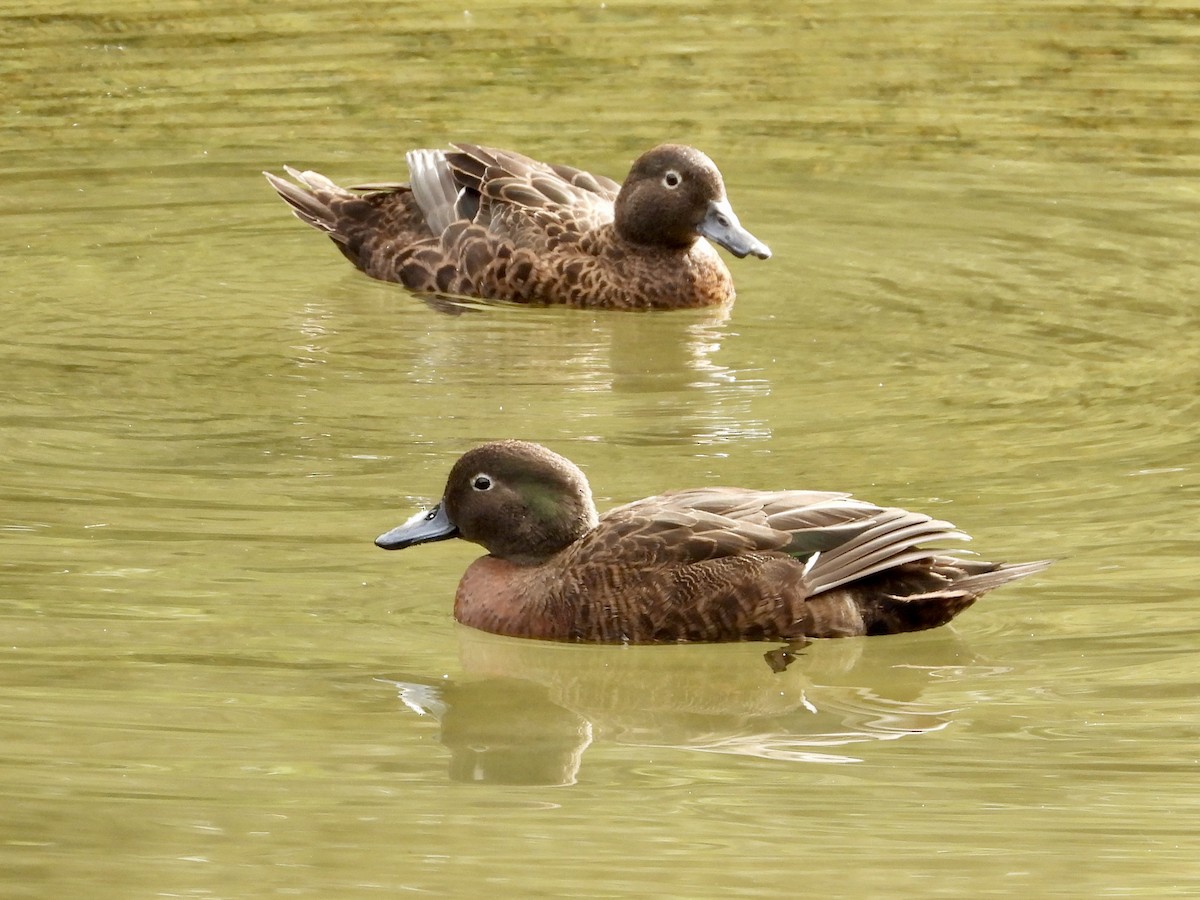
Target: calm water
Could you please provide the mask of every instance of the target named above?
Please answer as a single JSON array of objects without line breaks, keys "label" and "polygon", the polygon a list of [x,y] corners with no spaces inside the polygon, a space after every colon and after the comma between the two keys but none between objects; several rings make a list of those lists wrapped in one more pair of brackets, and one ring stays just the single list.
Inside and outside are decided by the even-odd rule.
[{"label": "calm water", "polygon": [[[1200,773],[1197,340],[1200,6],[958,2],[769,4],[485,3],[469,10],[437,4],[127,4],[128,13],[80,3],[0,6],[0,256],[5,262],[0,364],[0,894],[15,898],[480,896],[1160,896],[1200,890]],[[475,549],[442,544],[385,555],[370,540],[439,492],[449,463],[471,443],[504,435],[541,440],[585,465],[602,508],[678,485],[835,488],[952,517],[991,559],[1060,558],[1049,573],[991,596],[947,630],[813,645],[782,675],[771,674],[760,647],[572,648],[503,640],[455,627],[449,613],[454,583]],[[741,220],[776,251],[771,261],[733,261],[740,297],[730,314],[619,315],[476,304],[445,310],[354,273],[327,243],[289,217],[258,173],[291,162],[346,181],[402,178],[404,148],[474,138],[621,177],[637,152],[667,138],[701,145],[721,164]]]}]

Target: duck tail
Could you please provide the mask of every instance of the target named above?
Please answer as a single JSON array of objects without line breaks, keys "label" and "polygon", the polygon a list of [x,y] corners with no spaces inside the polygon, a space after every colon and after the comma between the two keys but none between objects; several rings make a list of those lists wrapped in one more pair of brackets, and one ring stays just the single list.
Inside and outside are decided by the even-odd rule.
[{"label": "duck tail", "polygon": [[301,171],[285,166],[285,171],[296,183],[268,172],[263,173],[272,187],[287,204],[298,219],[329,237],[347,259],[368,275],[386,280],[407,282],[399,274],[398,255],[415,243],[433,237],[408,184],[386,183],[342,187],[315,171]]},{"label": "duck tail", "polygon": [[934,558],[925,566],[918,566],[906,576],[898,576],[881,593],[859,594],[859,606],[867,634],[886,634],[929,629],[945,624],[971,605],[984,594],[996,588],[1044,570],[1053,560],[1013,564],[1005,564],[955,558],[942,556]]},{"label": "duck tail", "polygon": [[[1042,560],[1032,562],[1011,564],[975,563],[960,561],[959,565],[970,573],[953,584],[954,589],[967,592],[977,597],[998,587],[1042,571],[1052,564],[1055,560]],[[974,565],[985,567],[982,571],[970,572]]]},{"label": "duck tail", "polygon": [[339,218],[331,202],[337,199],[351,199],[356,196],[340,187],[324,176],[314,171],[300,171],[284,165],[285,172],[299,183],[302,187],[270,172],[263,172],[271,186],[289,206],[299,220],[326,234],[336,242],[346,244],[347,236],[338,230]]}]

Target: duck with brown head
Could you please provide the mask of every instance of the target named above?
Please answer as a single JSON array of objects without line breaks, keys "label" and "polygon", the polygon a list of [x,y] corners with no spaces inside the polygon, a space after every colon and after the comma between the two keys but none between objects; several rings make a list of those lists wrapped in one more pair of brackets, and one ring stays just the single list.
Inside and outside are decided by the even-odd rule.
[{"label": "duck with brown head", "polygon": [[674,491],[630,503],[598,516],[586,477],[571,461],[537,444],[512,440],[487,443],[466,453],[453,466],[440,504],[377,538],[380,548],[397,549],[457,537],[482,545],[489,553],[469,566],[456,591],[454,614],[461,623],[497,634],[567,641],[650,643],[693,641],[786,640],[883,634],[920,630],[945,624],[987,591],[1045,569],[1049,561],[1007,565],[963,558],[925,545],[970,539],[947,522],[897,508],[880,507],[839,492],[705,488]]},{"label": "duck with brown head", "polygon": [[413,150],[407,155],[412,182],[342,188],[318,173],[286,169],[298,184],[265,172],[267,179],[298,218],[330,237],[341,252],[367,275],[403,284],[412,291],[590,308],[668,309],[722,305],[735,298],[731,275],[709,240],[738,256],[770,257],[770,249],[742,227],[728,200],[721,174],[710,158],[692,147],[668,144],[651,149],[636,160],[623,184],[568,166],[546,164],[509,151],[458,142],[453,151]]}]

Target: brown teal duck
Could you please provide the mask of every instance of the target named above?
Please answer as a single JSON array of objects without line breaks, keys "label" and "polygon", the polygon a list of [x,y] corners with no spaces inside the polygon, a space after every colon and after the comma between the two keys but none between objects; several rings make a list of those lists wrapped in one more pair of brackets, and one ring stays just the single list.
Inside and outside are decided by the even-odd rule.
[{"label": "brown teal duck", "polygon": [[956,556],[924,545],[969,538],[947,522],[897,508],[880,507],[839,492],[748,490],[716,487],[679,490],[632,502],[598,516],[585,475],[572,462],[535,443],[508,440],[485,444],[464,454],[452,467],[441,503],[375,539],[378,546],[392,550],[457,536],[482,545],[489,553],[471,564],[459,582],[454,605],[454,617],[466,625],[497,634],[565,641],[649,643],[694,641],[785,640],[898,633],[942,626],[989,590],[1043,570],[1051,561],[1003,564]]},{"label": "brown teal duck", "polygon": [[770,257],[770,249],[741,226],[727,199],[721,172],[704,153],[683,145],[661,145],[638,157],[623,184],[575,168],[539,162],[517,153],[457,142],[452,151],[418,149],[407,153],[411,182],[370,184],[344,189],[316,172],[284,168],[297,184],[270,173],[263,173],[298,218],[327,235],[353,264],[372,277],[400,283],[412,291],[590,308],[665,309],[714,306],[732,301],[735,289],[728,270],[709,240],[738,256]]}]

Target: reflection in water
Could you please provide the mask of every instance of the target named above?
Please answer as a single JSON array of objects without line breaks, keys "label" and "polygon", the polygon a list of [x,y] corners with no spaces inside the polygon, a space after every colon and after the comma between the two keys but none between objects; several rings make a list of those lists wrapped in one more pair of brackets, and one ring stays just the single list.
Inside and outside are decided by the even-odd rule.
[{"label": "reflection in water", "polygon": [[[431,305],[389,284],[382,295],[394,312],[389,321],[392,330],[380,334],[378,309],[355,309],[357,294],[307,305],[290,325],[299,333],[295,365],[302,370],[320,362],[337,371],[378,370],[380,383],[402,384],[410,408],[443,410],[447,395],[476,398],[470,428],[476,437],[513,436],[512,414],[521,413],[523,434],[551,434],[567,421],[590,428],[590,439],[634,445],[689,444],[707,445],[770,438],[771,430],[753,404],[770,394],[770,383],[760,369],[742,370],[720,361],[729,332],[729,308],[664,315],[633,313],[589,313],[558,308],[522,308],[506,304],[436,298]],[[450,319],[442,311],[449,306],[467,313]],[[551,428],[529,427],[529,420],[556,423]]]},{"label": "reflection in water", "polygon": [[987,670],[970,662],[952,631],[919,635],[921,666],[909,665],[913,641],[892,639],[819,641],[799,650],[789,668],[777,672],[763,658],[763,644],[620,647],[558,644],[497,637],[461,627],[461,653],[467,677],[460,681],[414,676],[390,679],[407,709],[439,720],[441,741],[451,752],[450,777],[457,781],[517,784],[573,784],[578,780],[585,751],[596,739],[632,746],[743,755],[792,762],[837,764],[859,762],[859,757],[826,749],[941,730],[957,712],[922,700],[924,689],[936,678],[959,674],[968,666],[976,678]]},{"label": "reflection in water", "polygon": [[507,784],[574,784],[585,752],[592,741],[592,724],[580,715],[553,702],[546,687],[522,679],[501,677],[482,681],[431,683],[393,681],[405,706],[420,715],[432,715],[440,724],[442,742],[451,752],[449,775],[453,781]]}]

